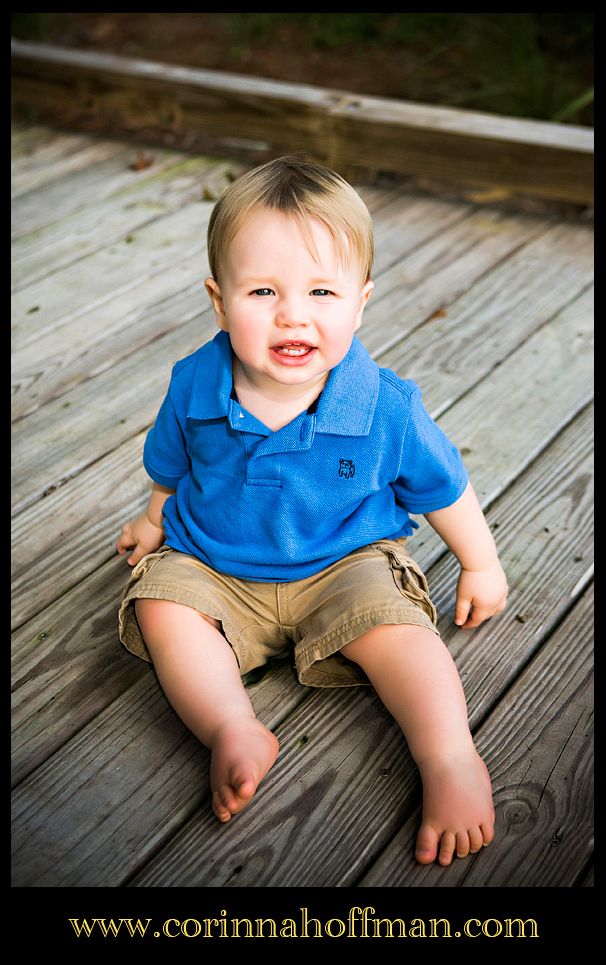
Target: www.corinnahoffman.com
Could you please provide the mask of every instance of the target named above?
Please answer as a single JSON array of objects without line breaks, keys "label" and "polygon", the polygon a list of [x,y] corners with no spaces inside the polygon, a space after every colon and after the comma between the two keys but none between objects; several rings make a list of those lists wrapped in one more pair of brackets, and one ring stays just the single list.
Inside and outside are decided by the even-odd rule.
[{"label": "www.corinnahoffman.com", "polygon": [[134,940],[157,939],[199,939],[270,938],[281,939],[330,938],[380,939],[429,938],[539,938],[538,922],[533,918],[468,918],[459,922],[444,918],[413,918],[406,920],[396,917],[380,918],[372,906],[352,906],[344,917],[321,918],[310,915],[308,907],[301,907],[293,917],[275,918],[230,917],[226,909],[222,909],[216,917],[200,918],[167,918],[158,923],[150,918],[68,918],[75,936],[80,939],[126,937]]}]

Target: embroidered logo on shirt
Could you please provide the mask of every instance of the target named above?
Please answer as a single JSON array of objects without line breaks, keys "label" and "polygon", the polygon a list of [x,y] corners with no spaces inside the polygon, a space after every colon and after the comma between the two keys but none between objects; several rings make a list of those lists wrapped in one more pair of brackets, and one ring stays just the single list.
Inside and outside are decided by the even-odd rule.
[{"label": "embroidered logo on shirt", "polygon": [[353,478],[355,474],[355,465],[352,460],[346,459],[339,459],[339,476],[349,479]]}]

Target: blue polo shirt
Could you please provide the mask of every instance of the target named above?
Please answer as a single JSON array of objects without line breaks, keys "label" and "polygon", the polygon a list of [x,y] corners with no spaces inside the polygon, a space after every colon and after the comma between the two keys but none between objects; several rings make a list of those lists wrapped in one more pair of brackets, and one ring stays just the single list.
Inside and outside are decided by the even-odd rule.
[{"label": "blue polo shirt", "polygon": [[417,525],[408,514],[423,514],[452,504],[463,492],[469,478],[458,451],[424,409],[417,384],[377,365],[356,337],[347,355],[332,371],[316,403],[284,427],[274,432],[240,405],[233,391],[231,346],[227,332],[222,333],[173,367],[169,389],[144,446],[144,467],[154,481],[177,491],[164,504],[164,522],[167,545],[195,556],[218,571],[253,581],[286,582],[311,576],[361,546],[383,538],[409,536]]}]

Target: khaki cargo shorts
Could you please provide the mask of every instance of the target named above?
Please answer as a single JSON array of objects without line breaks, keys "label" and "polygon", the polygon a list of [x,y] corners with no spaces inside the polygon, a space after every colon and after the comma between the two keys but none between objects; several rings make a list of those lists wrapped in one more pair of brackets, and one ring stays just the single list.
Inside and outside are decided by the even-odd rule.
[{"label": "khaki cargo shorts", "polygon": [[138,597],[173,601],[191,607],[220,622],[221,631],[234,651],[242,677],[293,646],[296,671],[300,682],[308,686],[335,687],[368,684],[368,679],[359,667],[339,653],[341,648],[367,630],[382,624],[412,624],[426,627],[438,634],[435,608],[430,600],[426,578],[418,565],[405,550],[406,538],[395,540],[384,539],[358,549],[313,576],[292,582],[270,583],[248,581],[216,572],[198,559],[165,546],[142,559],[134,568],[124,592],[119,613],[119,638],[129,651],[145,660],[151,661],[136,618],[134,602]]}]

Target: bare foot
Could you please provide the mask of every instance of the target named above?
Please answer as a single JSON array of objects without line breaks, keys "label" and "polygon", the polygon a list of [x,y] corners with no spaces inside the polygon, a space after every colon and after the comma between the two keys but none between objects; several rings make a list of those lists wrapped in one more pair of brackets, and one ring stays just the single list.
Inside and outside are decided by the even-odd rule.
[{"label": "bare foot", "polygon": [[491,783],[486,766],[472,744],[468,751],[443,758],[432,758],[419,764],[423,786],[423,812],[422,823],[417,838],[415,857],[420,864],[431,864],[438,856],[439,864],[446,866],[450,864],[455,853],[459,858],[478,851],[493,840],[495,815],[492,802]]},{"label": "bare foot", "polygon": [[219,820],[226,822],[249,803],[261,781],[275,762],[278,752],[278,740],[258,719],[248,717],[223,726],[216,734],[211,750],[210,782],[212,794],[212,808]]}]

